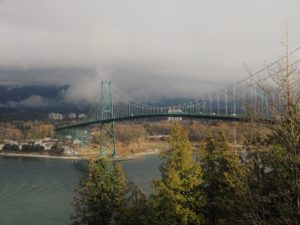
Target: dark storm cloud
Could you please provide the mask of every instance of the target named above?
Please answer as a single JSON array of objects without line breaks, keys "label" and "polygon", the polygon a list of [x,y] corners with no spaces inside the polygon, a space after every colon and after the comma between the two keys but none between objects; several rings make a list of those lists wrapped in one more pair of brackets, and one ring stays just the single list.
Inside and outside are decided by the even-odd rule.
[{"label": "dark storm cloud", "polygon": [[18,86],[35,84],[44,85],[51,85],[53,84],[58,85],[62,85],[69,84],[73,80],[74,82],[84,75],[89,76],[95,74],[94,70],[90,68],[57,68],[51,67],[53,68],[34,68],[22,69],[16,68],[6,69],[0,69],[0,76],[2,80],[1,84],[10,85],[20,85]]},{"label": "dark storm cloud", "polygon": [[[148,99],[163,96],[193,96],[219,88],[236,80],[246,74],[243,65],[246,61],[253,71],[263,66],[266,61],[270,61],[282,55],[282,46],[280,42],[284,39],[286,21],[289,23],[290,48],[294,48],[300,46],[300,32],[298,28],[300,2],[295,0],[214,0],[210,1],[198,0],[183,1],[179,0],[113,0],[109,1],[99,0],[23,0],[0,1],[0,84],[70,84],[71,88],[65,95],[67,101],[93,101],[98,92],[100,79],[110,79],[126,93]],[[35,102],[40,101],[35,97]]]}]

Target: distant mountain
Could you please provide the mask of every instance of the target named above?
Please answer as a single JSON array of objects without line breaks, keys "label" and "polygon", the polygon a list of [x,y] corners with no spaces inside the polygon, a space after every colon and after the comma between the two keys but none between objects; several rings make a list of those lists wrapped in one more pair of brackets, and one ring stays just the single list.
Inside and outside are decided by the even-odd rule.
[{"label": "distant mountain", "polygon": [[65,114],[72,112],[79,113],[84,113],[88,110],[88,106],[81,104],[80,105],[70,103],[63,101],[63,97],[64,93],[68,90],[69,86],[66,85],[62,86],[56,86],[52,85],[48,86],[40,86],[36,85],[26,86],[14,86],[0,85],[0,121],[31,119],[44,119],[48,117],[48,113],[53,112],[57,112]]},{"label": "distant mountain", "polygon": [[46,98],[55,100],[62,96],[60,95],[69,89],[70,88],[66,85],[62,86],[56,86],[52,85],[48,86],[40,86],[36,85],[32,86],[10,86],[0,85],[0,104],[6,104],[11,101],[15,102],[19,102],[32,96],[40,96]]}]

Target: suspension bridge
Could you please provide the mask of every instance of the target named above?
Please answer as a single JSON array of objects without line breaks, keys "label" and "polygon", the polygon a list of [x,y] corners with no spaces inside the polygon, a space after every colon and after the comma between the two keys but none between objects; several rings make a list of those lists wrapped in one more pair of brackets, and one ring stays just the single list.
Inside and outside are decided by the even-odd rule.
[{"label": "suspension bridge", "polygon": [[100,82],[100,92],[98,104],[93,105],[85,120],[75,123],[62,125],[56,128],[56,132],[60,132],[64,135],[71,130],[76,131],[77,135],[84,135],[81,130],[90,126],[99,124],[101,128],[100,139],[100,152],[101,156],[105,156],[108,152],[112,152],[112,155],[116,155],[114,125],[115,122],[159,117],[202,119],[232,121],[246,121],[254,116],[263,120],[270,120],[273,116],[275,101],[278,109],[284,107],[284,101],[283,97],[285,92],[278,84],[283,81],[289,83],[290,92],[295,92],[300,90],[300,83],[299,74],[296,73],[300,60],[291,60],[292,57],[299,58],[300,46],[284,56],[266,66],[260,70],[254,73],[249,72],[249,75],[243,79],[220,90],[191,99],[185,103],[179,104],[175,106],[158,106],[145,104],[127,95],[119,88],[112,85],[112,81],[106,80]]}]

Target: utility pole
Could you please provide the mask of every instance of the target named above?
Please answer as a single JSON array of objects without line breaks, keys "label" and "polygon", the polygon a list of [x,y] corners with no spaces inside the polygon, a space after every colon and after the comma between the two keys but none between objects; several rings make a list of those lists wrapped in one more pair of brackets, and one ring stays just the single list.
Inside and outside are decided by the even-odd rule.
[{"label": "utility pole", "polygon": [[234,151],[236,151],[236,130],[235,126],[233,130],[234,142]]},{"label": "utility pole", "polygon": [[287,108],[288,112],[289,112],[291,104],[291,73],[289,63],[289,41],[288,30],[288,26],[287,24],[286,38],[286,42],[285,44],[286,50],[285,54],[286,58],[286,69],[285,67],[286,75],[286,100]]},{"label": "utility pole", "polygon": [[225,89],[225,114],[227,117],[227,86]]}]

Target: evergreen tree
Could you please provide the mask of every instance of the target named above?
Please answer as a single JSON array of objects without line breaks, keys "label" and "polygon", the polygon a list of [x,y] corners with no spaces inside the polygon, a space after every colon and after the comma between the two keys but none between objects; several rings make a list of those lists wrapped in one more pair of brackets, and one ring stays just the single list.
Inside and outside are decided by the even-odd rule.
[{"label": "evergreen tree", "polygon": [[222,133],[221,135],[214,137],[212,135],[208,136],[207,140],[200,153],[197,159],[202,168],[203,174],[203,181],[199,187],[199,192],[203,194],[205,201],[204,206],[200,209],[200,213],[205,217],[205,224],[210,225],[233,224],[238,224],[242,215],[242,206],[239,199],[244,195],[245,189],[242,180],[244,176],[242,167],[240,166],[239,157],[233,151]]},{"label": "evergreen tree", "polygon": [[202,174],[200,166],[192,159],[192,148],[188,139],[188,135],[179,124],[175,123],[172,129],[169,140],[170,150],[161,155],[162,163],[160,167],[161,175],[161,180],[156,180],[153,182],[154,186],[154,192],[150,198],[150,203],[153,215],[153,224],[172,225],[200,224],[203,218],[196,212],[198,207],[201,205],[201,193],[196,192],[196,188],[201,184]]},{"label": "evergreen tree", "polygon": [[147,201],[147,197],[137,186],[132,183],[128,183],[125,179],[125,176],[120,164],[116,163],[112,164],[104,161],[104,159],[100,159],[89,164],[89,173],[88,177],[80,182],[80,186],[78,190],[78,197],[76,197],[74,203],[75,211],[71,218],[72,218],[72,225],[118,225],[125,225],[130,224],[135,225],[141,225],[146,224],[148,212]]},{"label": "evergreen tree", "polygon": [[125,175],[119,163],[114,163],[114,170],[112,174],[114,189],[114,195],[113,199],[114,203],[114,214],[112,224],[117,225],[142,225],[147,223],[147,209],[148,211],[147,202],[147,197],[145,193],[133,183],[125,181]]},{"label": "evergreen tree", "polygon": [[126,201],[125,197],[127,193],[127,183],[126,183],[124,171],[122,169],[119,163],[114,163],[114,168],[112,172],[112,176],[113,192],[113,197],[114,207],[116,210],[114,214],[116,214],[113,216],[117,217],[120,212],[121,208],[125,207],[126,203]]},{"label": "evergreen tree", "polygon": [[126,203],[124,206],[119,209],[119,213],[114,222],[114,224],[119,225],[151,225],[152,223],[152,219],[149,215],[148,198],[146,194],[138,187],[133,183],[128,181],[127,186]]},{"label": "evergreen tree", "polygon": [[123,194],[125,187],[124,174],[119,166],[114,166],[113,171],[109,164],[102,159],[90,163],[89,168],[89,175],[87,179],[80,182],[80,186],[78,190],[78,194],[79,196],[75,198],[75,213],[72,215],[73,225],[92,225],[99,224],[103,225],[110,224],[117,213],[121,204],[123,203]]}]

